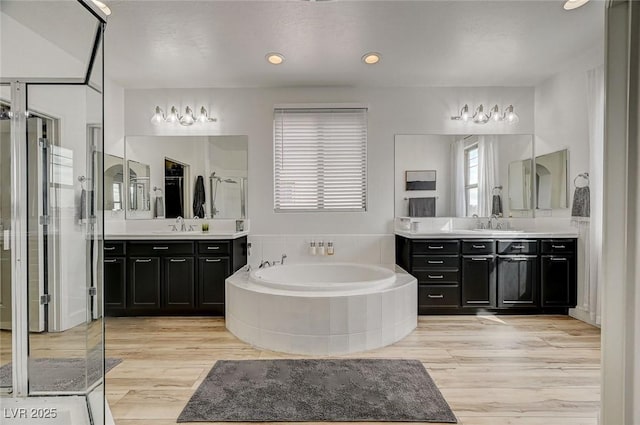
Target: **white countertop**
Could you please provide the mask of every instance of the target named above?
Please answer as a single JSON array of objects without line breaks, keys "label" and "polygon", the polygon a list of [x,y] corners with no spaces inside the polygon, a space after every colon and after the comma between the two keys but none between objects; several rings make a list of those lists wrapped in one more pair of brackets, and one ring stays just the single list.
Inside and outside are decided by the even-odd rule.
[{"label": "white countertop", "polygon": [[211,232],[194,231],[188,232],[173,232],[169,231],[151,232],[145,232],[111,233],[105,235],[105,240],[222,240],[235,239],[246,236],[248,235],[248,231],[238,232],[219,232],[221,231]]},{"label": "white countertop", "polygon": [[396,230],[394,234],[411,239],[528,239],[551,238],[578,238],[578,232],[572,230],[554,231],[526,231],[484,230],[462,230],[457,230],[433,232],[414,232],[410,231]]}]

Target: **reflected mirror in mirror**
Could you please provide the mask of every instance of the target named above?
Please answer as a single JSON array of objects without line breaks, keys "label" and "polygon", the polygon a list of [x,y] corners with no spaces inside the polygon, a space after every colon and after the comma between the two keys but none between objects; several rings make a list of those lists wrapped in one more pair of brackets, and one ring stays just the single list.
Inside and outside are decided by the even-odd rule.
[{"label": "reflected mirror in mirror", "polygon": [[128,211],[137,212],[135,211],[144,212],[150,211],[150,166],[146,164],[131,160],[128,160]]},{"label": "reflected mirror in mirror", "polygon": [[536,195],[538,209],[559,209],[568,208],[568,180],[567,178],[568,150],[563,150],[539,156],[536,157],[536,171],[535,175],[537,192]]},{"label": "reflected mirror in mirror", "polygon": [[131,136],[126,138],[125,148],[127,160],[143,161],[149,164],[150,188],[151,193],[150,210],[143,213],[128,213],[126,218],[131,219],[164,217],[169,218],[180,216],[186,218],[198,217],[221,219],[238,219],[247,218],[248,136]]},{"label": "reflected mirror in mirror", "polygon": [[105,211],[120,211],[124,209],[124,159],[120,157],[108,154],[104,154],[104,186],[105,190],[104,201],[104,205]]},{"label": "reflected mirror in mirror", "polygon": [[[531,135],[395,135],[395,216],[400,217],[470,217],[474,215],[485,217],[495,214],[505,217],[533,217],[532,194],[533,179],[531,168],[533,149],[533,139]],[[414,170],[428,170],[435,180],[423,185],[424,190],[407,190],[407,172]]]}]

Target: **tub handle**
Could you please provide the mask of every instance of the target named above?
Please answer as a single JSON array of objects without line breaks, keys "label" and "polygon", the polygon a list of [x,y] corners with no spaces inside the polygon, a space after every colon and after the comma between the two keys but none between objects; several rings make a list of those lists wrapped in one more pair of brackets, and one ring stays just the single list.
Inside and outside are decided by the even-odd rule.
[{"label": "tub handle", "polygon": [[433,279],[442,279],[445,277],[442,275],[428,275],[428,278]]},{"label": "tub handle", "polygon": [[220,259],[205,259],[205,262],[211,263],[215,262],[219,262],[222,260]]},{"label": "tub handle", "polygon": [[430,294],[427,294],[428,298],[435,299],[441,299],[445,297],[441,294],[434,295]]}]

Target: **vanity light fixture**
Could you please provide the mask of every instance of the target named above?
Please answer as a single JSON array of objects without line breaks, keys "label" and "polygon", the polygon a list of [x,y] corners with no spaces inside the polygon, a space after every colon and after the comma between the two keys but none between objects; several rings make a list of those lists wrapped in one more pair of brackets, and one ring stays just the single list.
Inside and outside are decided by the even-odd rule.
[{"label": "vanity light fixture", "polygon": [[452,116],[450,120],[458,120],[467,122],[471,120],[475,123],[480,124],[485,124],[490,121],[499,122],[505,121],[510,124],[517,123],[519,120],[519,116],[515,113],[513,105],[510,105],[506,108],[504,113],[501,113],[498,104],[491,108],[488,114],[484,112],[484,107],[482,103],[475,109],[475,113],[471,115],[468,104],[465,104],[461,109],[458,116]]},{"label": "vanity light fixture", "polygon": [[200,108],[200,112],[198,116],[194,118],[193,110],[188,105],[185,109],[185,115],[180,115],[176,107],[172,106],[169,114],[165,117],[164,111],[158,106],[155,107],[155,112],[151,118],[151,123],[157,125],[165,123],[168,124],[179,124],[183,126],[190,126],[197,123],[199,124],[212,122],[216,122],[217,118],[210,118],[204,105]]},{"label": "vanity light fixture", "polygon": [[268,62],[273,65],[279,65],[283,63],[284,61],[284,56],[281,54],[276,52],[267,53],[265,57]]},{"label": "vanity light fixture", "polygon": [[563,8],[566,10],[573,10],[578,8],[582,6],[588,2],[590,0],[567,0],[564,5]]},{"label": "vanity light fixture", "polygon": [[373,65],[379,63],[381,59],[381,55],[379,53],[375,52],[369,52],[362,56],[362,60],[365,64],[369,65]]}]

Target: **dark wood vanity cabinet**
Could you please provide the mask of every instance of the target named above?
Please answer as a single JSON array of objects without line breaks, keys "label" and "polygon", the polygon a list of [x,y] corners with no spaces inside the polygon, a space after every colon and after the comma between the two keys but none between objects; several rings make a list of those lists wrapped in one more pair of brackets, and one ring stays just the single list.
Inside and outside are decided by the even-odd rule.
[{"label": "dark wood vanity cabinet", "polygon": [[104,277],[105,283],[105,307],[107,315],[117,316],[121,315],[198,314],[224,315],[225,279],[247,263],[246,237],[233,240],[199,241],[105,241]]},{"label": "dark wood vanity cabinet", "polygon": [[449,239],[445,240],[411,239],[396,235],[396,263],[418,279],[418,310],[420,314],[456,313],[467,314],[481,311],[502,312],[567,313],[568,308],[576,306],[576,239]]}]

